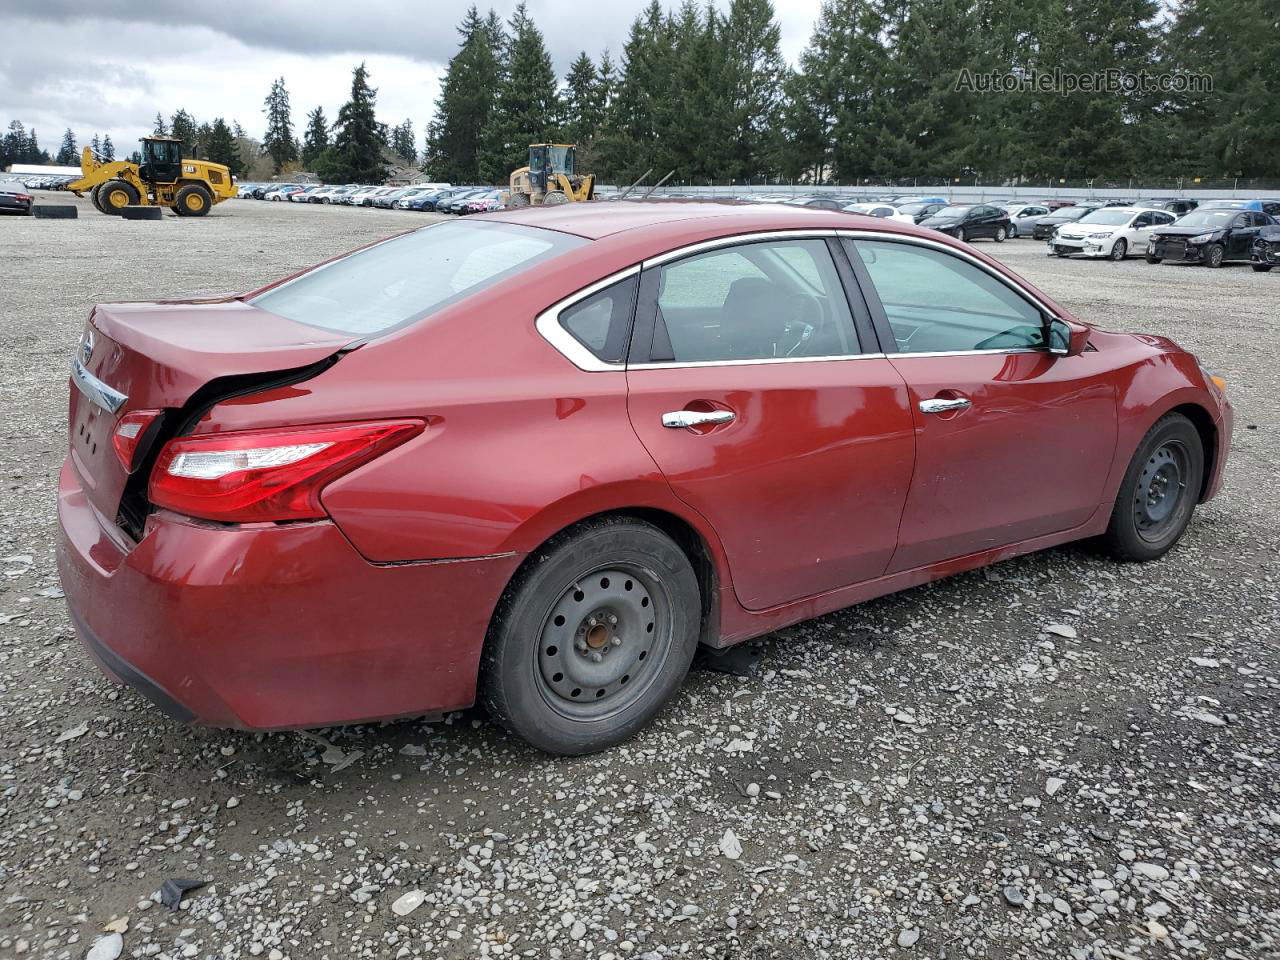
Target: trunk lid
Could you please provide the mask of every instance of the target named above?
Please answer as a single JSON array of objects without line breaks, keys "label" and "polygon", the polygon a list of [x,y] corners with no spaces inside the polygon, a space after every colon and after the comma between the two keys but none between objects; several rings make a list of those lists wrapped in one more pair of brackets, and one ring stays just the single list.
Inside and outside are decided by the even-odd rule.
[{"label": "trunk lid", "polygon": [[[189,405],[200,406],[218,399],[217,381],[226,382],[228,394],[251,388],[257,377],[267,382],[276,373],[304,368],[326,360],[355,339],[352,335],[318,329],[281,318],[231,298],[213,300],[101,304],[94,309],[72,363],[69,416],[69,452],[89,500],[106,519],[115,520],[123,513],[121,502],[132,476],[148,463],[146,446],[159,447],[159,441],[178,428]],[[139,410],[162,410],[164,415],[139,448],[132,469],[127,469],[115,452],[112,435],[120,418]]]}]

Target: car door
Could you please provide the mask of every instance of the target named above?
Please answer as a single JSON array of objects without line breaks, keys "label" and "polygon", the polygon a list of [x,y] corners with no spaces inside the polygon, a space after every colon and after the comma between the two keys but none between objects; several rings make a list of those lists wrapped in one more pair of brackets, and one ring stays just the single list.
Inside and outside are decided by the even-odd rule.
[{"label": "car door", "polygon": [[1256,214],[1249,212],[1244,212],[1234,217],[1225,239],[1226,253],[1227,259],[1237,260],[1249,259],[1254,239],[1258,236],[1259,228],[1255,221]]},{"label": "car door", "polygon": [[1100,508],[1117,438],[1116,398],[1102,354],[1091,350],[1078,357],[1058,357],[1045,348],[1045,313],[1001,275],[977,259],[923,240],[848,240],[851,258],[891,363],[907,382],[917,436],[916,465],[890,572],[902,571],[1068,530],[1085,523]]},{"label": "car door", "polygon": [[781,238],[775,235],[667,257],[645,265],[627,369],[629,414],[632,426],[679,498],[708,521],[725,548],[735,596],[748,609],[768,608],[883,575],[894,550],[914,460],[913,420],[903,379],[879,351],[864,303],[848,301],[843,286],[853,283],[847,261],[834,238]]},{"label": "car door", "polygon": [[989,208],[983,205],[978,205],[971,208],[964,222],[966,234],[969,239],[993,236],[993,231],[990,225],[990,219]]}]

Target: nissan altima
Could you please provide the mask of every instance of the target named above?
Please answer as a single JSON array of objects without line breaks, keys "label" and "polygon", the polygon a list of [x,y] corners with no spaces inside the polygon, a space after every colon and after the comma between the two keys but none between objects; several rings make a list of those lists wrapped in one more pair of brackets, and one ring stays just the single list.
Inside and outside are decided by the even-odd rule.
[{"label": "nissan altima", "polygon": [[1092,538],[1122,561],[1154,561],[1172,547],[1222,480],[1233,420],[1223,380],[1165,337],[1092,328],[996,261],[932,229],[789,205],[666,203],[577,204],[502,212],[431,225],[360,249],[255,291],[213,299],[101,304],[92,310],[71,364],[68,451],[58,493],[60,574],[77,633],[107,675],[134,686],[175,719],[246,729],[293,728],[442,713],[480,702],[506,728],[545,751],[574,755],[612,746],[644,727],[677,692],[699,644],[719,649],[867,599],[1069,541]]}]

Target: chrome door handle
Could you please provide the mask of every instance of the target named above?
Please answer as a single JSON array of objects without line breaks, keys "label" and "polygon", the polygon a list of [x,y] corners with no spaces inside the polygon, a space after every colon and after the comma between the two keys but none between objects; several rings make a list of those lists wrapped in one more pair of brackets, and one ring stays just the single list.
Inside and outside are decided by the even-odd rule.
[{"label": "chrome door handle", "polygon": [[729,423],[735,419],[735,413],[726,410],[704,411],[681,410],[662,414],[662,425],[667,428],[676,429],[686,428],[703,425],[712,425]]},{"label": "chrome door handle", "polygon": [[964,398],[945,399],[941,398],[934,398],[920,401],[919,408],[922,413],[929,414],[936,414],[956,410],[966,409],[971,406],[971,400]]}]

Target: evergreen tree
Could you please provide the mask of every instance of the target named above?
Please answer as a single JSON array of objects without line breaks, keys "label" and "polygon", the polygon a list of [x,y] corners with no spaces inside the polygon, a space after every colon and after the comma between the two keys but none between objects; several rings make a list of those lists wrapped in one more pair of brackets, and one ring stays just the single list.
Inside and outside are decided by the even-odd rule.
[{"label": "evergreen tree", "polygon": [[1272,0],[1241,0],[1227,5],[1201,0],[1183,0],[1167,40],[1170,65],[1183,72],[1213,76],[1212,92],[1173,94],[1160,107],[1162,119],[1154,149],[1172,157],[1184,174],[1189,164],[1195,172],[1219,177],[1252,177],[1275,176],[1280,147],[1280,83],[1275,66],[1280,59],[1280,7]]},{"label": "evergreen tree", "polygon": [[263,140],[263,149],[272,159],[274,171],[277,175],[285,165],[298,159],[298,150],[297,143],[293,135],[289,96],[282,76],[281,77],[273,81],[270,91],[264,102],[264,112],[267,117],[267,128]]},{"label": "evergreen tree", "polygon": [[170,136],[182,141],[181,155],[185,158],[193,158],[197,156],[197,149],[199,142],[199,129],[194,117],[184,109],[180,108],[172,116],[170,122]]},{"label": "evergreen tree", "polygon": [[101,156],[101,142],[97,133],[96,132],[92,135],[90,146],[95,156]]},{"label": "evergreen tree", "polygon": [[721,22],[717,40],[723,71],[719,78],[713,78],[714,107],[727,130],[731,152],[728,168],[720,171],[720,175],[741,180],[766,174],[775,168],[780,145],[779,134],[783,104],[783,88],[787,70],[780,49],[780,32],[770,0],[731,0],[727,16]]},{"label": "evergreen tree", "polygon": [[101,154],[103,161],[110,162],[115,160],[115,150],[110,134],[106,134],[103,138],[101,146]]},{"label": "evergreen tree", "polygon": [[563,112],[561,123],[565,138],[583,147],[593,138],[603,119],[603,105],[600,100],[601,90],[596,66],[584,50],[572,63],[565,80],[565,88],[561,97]]},{"label": "evergreen tree", "polygon": [[308,121],[301,153],[302,164],[309,170],[313,169],[320,156],[330,145],[329,127],[322,108],[318,106],[307,114]]},{"label": "evergreen tree", "polygon": [[209,127],[209,131],[202,141],[205,158],[212,162],[223,164],[230,168],[232,175],[238,177],[244,173],[243,165],[233,132],[221,117],[217,117]]},{"label": "evergreen tree", "polygon": [[[684,95],[672,90],[671,78],[674,64],[674,26],[657,1],[653,0],[648,7],[632,22],[622,56],[622,72],[609,114],[608,130],[599,140],[597,150],[603,167],[617,180],[630,182],[650,168],[662,167],[665,148],[661,143],[661,114],[670,97]],[[665,175],[665,169],[655,173],[655,178]]]},{"label": "evergreen tree", "polygon": [[501,24],[491,10],[488,19],[481,19],[474,4],[469,9],[458,29],[461,38],[460,49],[449,62],[436,105],[434,117],[428,126],[424,158],[426,171],[434,178],[455,183],[477,182],[480,178],[480,142],[482,133],[493,111],[499,72],[498,54],[503,41]]},{"label": "evergreen tree", "polygon": [[169,132],[164,119],[162,115],[158,112],[156,115],[153,128],[153,135],[158,136],[168,136]]},{"label": "evergreen tree", "polygon": [[389,145],[396,155],[403,158],[410,164],[416,164],[418,159],[415,136],[411,119],[405,119],[401,124],[391,129],[389,133]]},{"label": "evergreen tree", "polygon": [[379,133],[375,110],[376,90],[369,86],[366,65],[362,63],[354,70],[350,99],[340,110],[335,126],[336,134],[331,148],[322,155],[316,171],[326,180],[333,182],[381,183],[387,173],[382,157],[383,141]]},{"label": "evergreen tree", "polygon": [[54,160],[60,165],[72,165],[78,163],[78,153],[76,141],[73,131],[67,128],[62,139],[61,146]]},{"label": "evergreen tree", "polygon": [[554,141],[558,136],[557,124],[558,108],[556,75],[541,33],[529,16],[525,3],[520,2],[509,21],[510,36],[503,59],[496,99],[496,109],[492,111],[481,135],[483,148],[480,160],[480,178],[489,182],[506,182],[511,170],[526,165],[529,144]]}]

